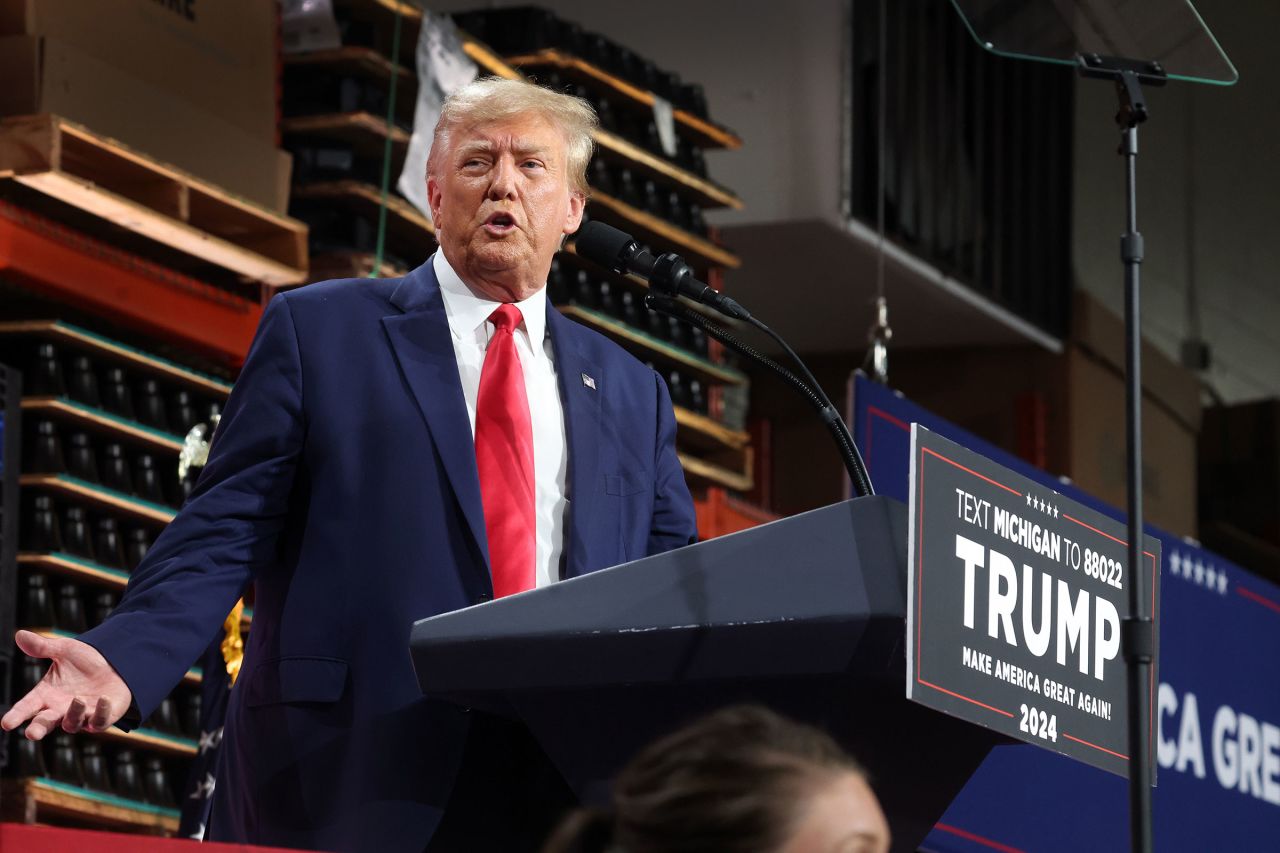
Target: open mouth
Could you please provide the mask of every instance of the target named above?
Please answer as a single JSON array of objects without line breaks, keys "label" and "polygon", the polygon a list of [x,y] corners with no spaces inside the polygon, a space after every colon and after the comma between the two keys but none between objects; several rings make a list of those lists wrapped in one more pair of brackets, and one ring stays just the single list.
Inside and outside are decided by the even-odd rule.
[{"label": "open mouth", "polygon": [[496,234],[504,234],[514,230],[516,226],[514,218],[510,214],[503,212],[495,212],[485,219],[484,225],[485,229],[491,233]]}]

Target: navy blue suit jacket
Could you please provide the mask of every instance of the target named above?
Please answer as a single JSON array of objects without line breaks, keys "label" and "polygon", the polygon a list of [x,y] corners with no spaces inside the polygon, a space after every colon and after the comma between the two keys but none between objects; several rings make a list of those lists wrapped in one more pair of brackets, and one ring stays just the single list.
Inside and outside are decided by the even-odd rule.
[{"label": "navy blue suit jacket", "polygon": [[[492,598],[482,506],[472,436],[439,287],[430,261],[402,279],[323,282],[275,297],[266,310],[196,491],[136,571],[116,612],[82,639],[99,649],[127,682],[145,719],[203,650],[249,581],[255,584],[254,616],[244,663],[229,704],[209,837],[292,847],[422,851],[437,824],[455,778],[469,717],[458,709],[420,698],[407,644],[413,621]],[[548,317],[567,429],[569,504],[563,575],[571,577],[690,543],[696,531],[692,502],[674,449],[675,422],[662,378],[608,340],[548,308]]]}]

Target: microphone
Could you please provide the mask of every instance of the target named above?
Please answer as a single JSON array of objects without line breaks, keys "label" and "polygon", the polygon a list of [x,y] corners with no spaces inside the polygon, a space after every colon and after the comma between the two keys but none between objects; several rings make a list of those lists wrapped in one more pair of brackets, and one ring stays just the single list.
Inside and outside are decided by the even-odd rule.
[{"label": "microphone", "polygon": [[692,270],[684,260],[674,253],[665,253],[656,257],[638,244],[632,235],[593,219],[581,228],[575,238],[576,251],[588,260],[621,274],[633,273],[647,279],[652,289],[671,296],[682,296],[709,306],[731,318],[747,321],[752,319],[750,313],[735,301],[696,279]]},{"label": "microphone", "polygon": [[[873,495],[874,491],[863,462],[847,426],[804,362],[780,336],[735,301],[696,279],[688,265],[677,255],[670,253],[655,257],[627,233],[592,219],[577,232],[575,247],[579,255],[619,274],[633,273],[648,279],[651,293],[644,302],[649,309],[669,314],[697,326],[737,351],[769,367],[818,406],[819,411],[839,446],[855,490],[861,496]],[[707,305],[727,316],[744,321],[771,337],[796,364],[802,373],[798,377],[739,341],[704,317],[669,297],[682,296]]]}]

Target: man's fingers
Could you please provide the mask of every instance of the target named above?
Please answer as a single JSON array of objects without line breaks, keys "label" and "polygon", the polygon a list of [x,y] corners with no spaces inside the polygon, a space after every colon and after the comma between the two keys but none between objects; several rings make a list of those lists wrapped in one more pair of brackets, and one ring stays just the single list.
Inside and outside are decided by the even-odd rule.
[{"label": "man's fingers", "polygon": [[18,630],[15,635],[15,641],[18,647],[29,656],[40,658],[51,658],[58,645],[52,640],[27,630]]},{"label": "man's fingers", "polygon": [[88,730],[96,732],[105,730],[113,723],[112,706],[110,701],[105,696],[99,698],[91,718],[88,723]]},{"label": "man's fingers", "polygon": [[26,729],[26,737],[31,740],[41,740],[58,725],[63,715],[51,709],[46,709],[35,716]]},{"label": "man's fingers", "polygon": [[70,733],[76,733],[83,727],[85,720],[85,714],[86,706],[84,701],[77,697],[72,701],[63,718],[61,723],[63,731]]},{"label": "man's fingers", "polygon": [[32,717],[38,712],[45,708],[44,696],[39,695],[38,687],[28,693],[12,706],[8,712],[0,720],[0,726],[6,731],[12,731]]},{"label": "man's fingers", "polygon": [[28,716],[16,704],[0,718],[0,727],[5,731],[11,731],[23,723]]}]

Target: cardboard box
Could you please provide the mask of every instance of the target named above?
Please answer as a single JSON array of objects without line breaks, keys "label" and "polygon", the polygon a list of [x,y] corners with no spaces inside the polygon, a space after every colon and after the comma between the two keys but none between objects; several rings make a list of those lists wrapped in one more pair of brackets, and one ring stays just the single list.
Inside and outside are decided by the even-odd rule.
[{"label": "cardboard box", "polygon": [[38,36],[51,38],[170,95],[170,101],[178,100],[237,129],[254,142],[277,145],[278,60],[277,55],[277,3],[273,0],[29,0],[0,0],[0,36]]},{"label": "cardboard box", "polygon": [[0,115],[57,114],[124,143],[141,152],[179,168],[253,202],[279,212],[287,210],[292,159],[289,154],[200,109],[183,98],[149,84],[94,57],[54,39],[22,36],[0,38]]}]

